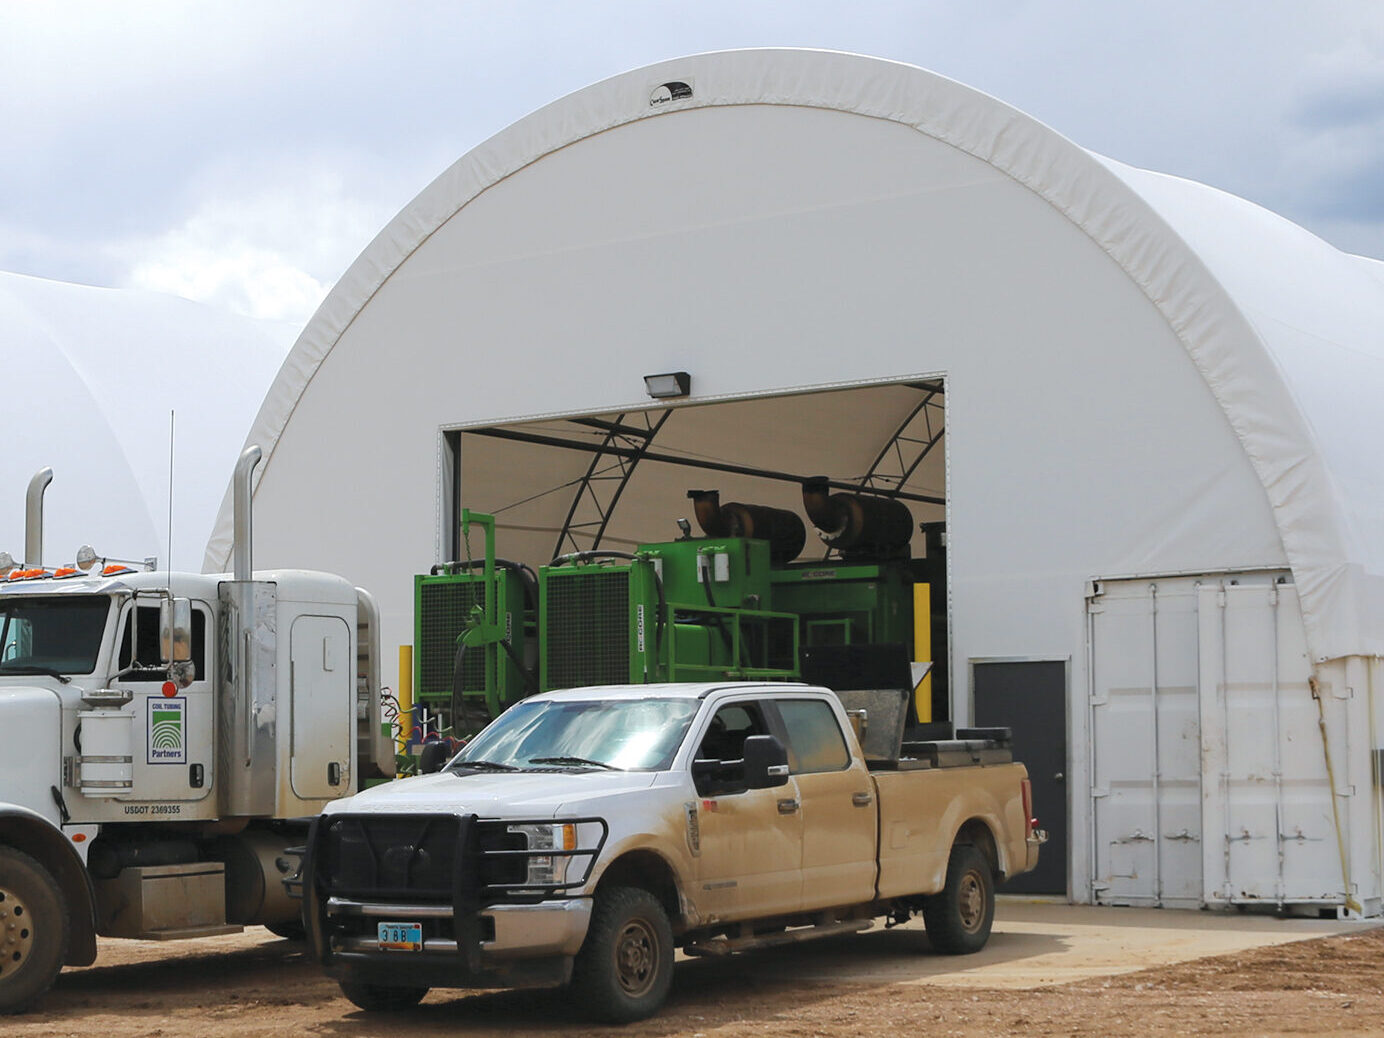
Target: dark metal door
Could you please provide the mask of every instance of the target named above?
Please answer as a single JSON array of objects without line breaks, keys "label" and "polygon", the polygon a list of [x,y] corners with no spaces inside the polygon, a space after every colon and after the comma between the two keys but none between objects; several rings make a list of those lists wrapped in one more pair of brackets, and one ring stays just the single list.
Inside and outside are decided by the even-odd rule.
[{"label": "dark metal door", "polygon": [[1068,666],[1066,661],[972,661],[975,725],[983,727],[1000,726],[1012,729],[1015,759],[1026,764],[1032,785],[1034,813],[1049,836],[1035,870],[1005,882],[999,892],[1063,895],[1067,894],[1069,812],[1066,780],[1067,768],[1067,704]]}]

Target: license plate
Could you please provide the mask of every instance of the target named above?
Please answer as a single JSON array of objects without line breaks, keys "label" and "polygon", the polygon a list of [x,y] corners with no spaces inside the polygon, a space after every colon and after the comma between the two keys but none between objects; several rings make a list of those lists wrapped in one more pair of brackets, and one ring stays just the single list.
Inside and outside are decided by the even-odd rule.
[{"label": "license plate", "polygon": [[378,926],[378,943],[380,950],[401,951],[422,951],[423,944],[421,923],[402,923],[380,922]]}]

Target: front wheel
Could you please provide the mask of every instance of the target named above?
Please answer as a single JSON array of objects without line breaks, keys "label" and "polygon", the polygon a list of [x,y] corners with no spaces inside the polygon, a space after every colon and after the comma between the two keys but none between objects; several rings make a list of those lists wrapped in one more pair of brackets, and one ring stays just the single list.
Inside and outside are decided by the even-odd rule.
[{"label": "front wheel", "polygon": [[988,860],[973,845],[959,844],[954,847],[949,859],[944,890],[925,899],[923,910],[925,928],[933,948],[944,954],[967,954],[979,951],[987,943],[991,930],[995,906],[994,879]]},{"label": "front wheel", "polygon": [[651,1016],[663,1005],[671,985],[674,951],[672,930],[665,909],[653,895],[639,888],[618,887],[598,892],[587,936],[574,964],[572,992],[596,1018],[611,1023],[625,1023]]},{"label": "front wheel", "polygon": [[19,1013],[50,988],[65,960],[68,936],[68,909],[60,888],[48,870],[28,855],[9,847],[0,846],[0,1013]]},{"label": "front wheel", "polygon": [[340,981],[340,987],[345,997],[359,1008],[368,1012],[398,1010],[407,1009],[419,1003],[429,990],[427,987],[399,987],[347,981]]}]

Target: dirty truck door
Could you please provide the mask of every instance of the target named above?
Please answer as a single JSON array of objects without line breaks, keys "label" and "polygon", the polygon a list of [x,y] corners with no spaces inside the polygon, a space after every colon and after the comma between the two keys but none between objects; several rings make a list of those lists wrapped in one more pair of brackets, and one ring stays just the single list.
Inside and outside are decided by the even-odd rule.
[{"label": "dirty truck door", "polygon": [[699,736],[697,760],[724,762],[718,770],[701,766],[696,807],[700,844],[695,902],[703,918],[723,920],[797,911],[801,903],[802,815],[795,781],[775,788],[751,790],[744,788],[743,743],[748,735],[769,734],[762,705],[754,701],[739,701],[720,706]]}]

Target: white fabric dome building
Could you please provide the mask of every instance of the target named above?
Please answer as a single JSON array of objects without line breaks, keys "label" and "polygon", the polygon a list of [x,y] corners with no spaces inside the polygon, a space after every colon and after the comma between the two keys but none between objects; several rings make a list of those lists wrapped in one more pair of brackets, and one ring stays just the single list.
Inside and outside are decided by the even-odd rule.
[{"label": "white fabric dome building", "polygon": [[[1264,905],[1380,914],[1384,880],[1377,749],[1384,746],[1384,478],[1378,402],[1384,395],[1384,264],[1342,253],[1273,214],[1221,192],[1098,157],[1002,102],[912,66],[836,53],[770,49],[701,55],[625,73],[550,104],[465,155],[388,224],[337,285],[292,349],[248,437],[266,449],[256,488],[256,563],[340,570],[378,595],[389,645],[411,640],[412,574],[456,555],[459,506],[497,514],[502,554],[538,565],[594,529],[613,546],[669,538],[687,486],[718,485],[725,496],[795,507],[796,479],[820,472],[900,497],[920,521],[945,520],[950,716],[1011,722],[1034,776],[1039,815],[1054,833],[1046,889],[1083,901],[1184,906]],[[645,395],[644,374],[688,371],[692,394],[670,404]],[[225,504],[205,564],[223,568],[232,538]],[[598,476],[615,473],[621,493],[598,501]]]},{"label": "white fabric dome building", "polygon": [[284,355],[289,337],[281,326],[230,314],[181,298],[149,292],[104,289],[0,272],[0,317],[10,382],[3,407],[9,436],[0,466],[0,548],[21,560],[25,547],[25,492],[36,471],[51,466],[55,475],[45,497],[44,564],[71,563],[80,544],[91,543],[101,555],[138,561],[153,556],[168,566],[170,412],[174,412],[173,567],[197,571],[239,445]]}]

